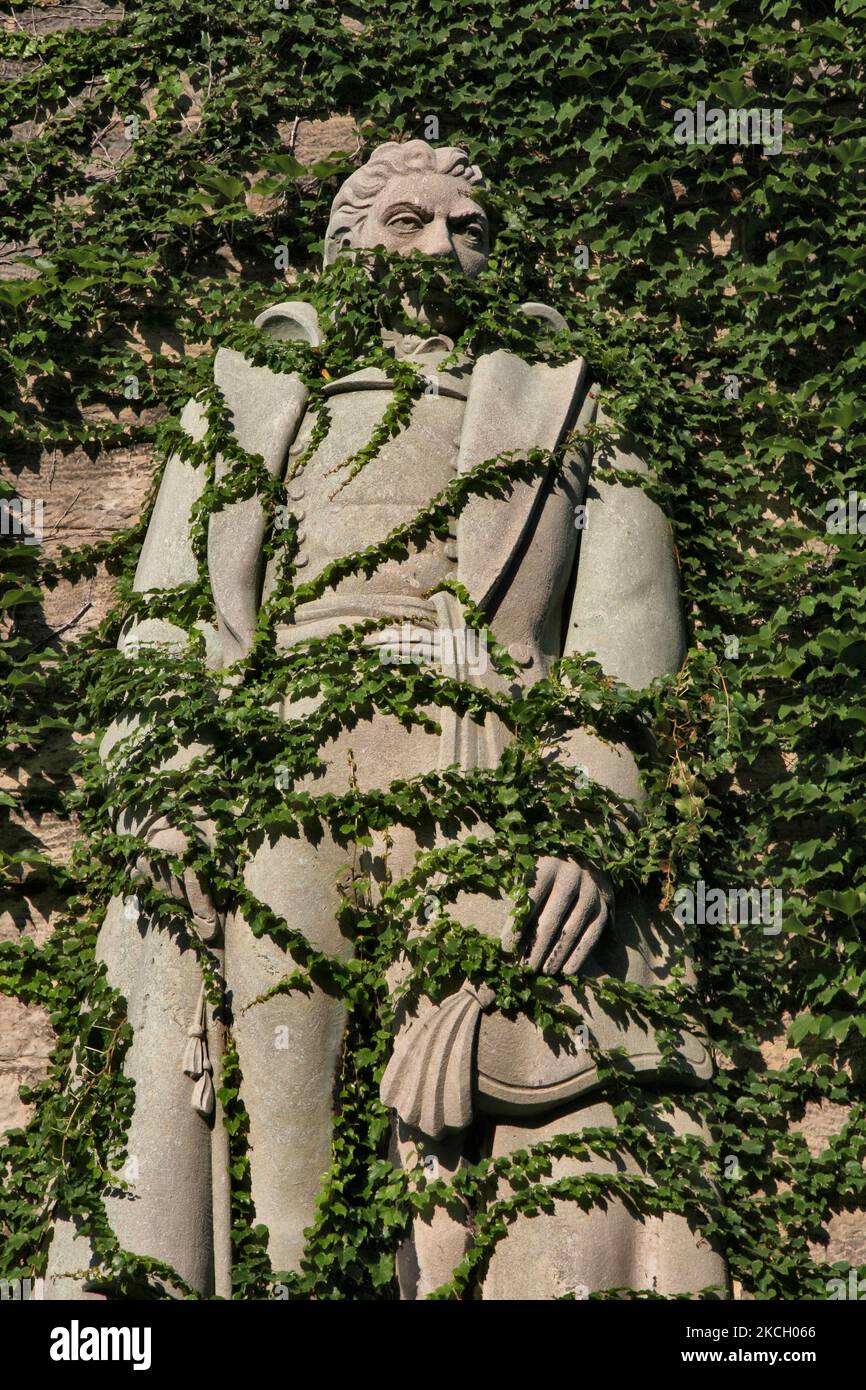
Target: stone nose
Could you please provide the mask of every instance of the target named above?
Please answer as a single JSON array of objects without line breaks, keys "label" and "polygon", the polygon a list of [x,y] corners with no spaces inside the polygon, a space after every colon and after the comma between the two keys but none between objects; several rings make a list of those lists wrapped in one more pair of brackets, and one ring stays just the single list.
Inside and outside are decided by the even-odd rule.
[{"label": "stone nose", "polygon": [[420,248],[425,254],[433,256],[450,256],[454,261],[458,261],[458,257],[447,222],[444,218],[435,218],[427,225],[420,243]]}]

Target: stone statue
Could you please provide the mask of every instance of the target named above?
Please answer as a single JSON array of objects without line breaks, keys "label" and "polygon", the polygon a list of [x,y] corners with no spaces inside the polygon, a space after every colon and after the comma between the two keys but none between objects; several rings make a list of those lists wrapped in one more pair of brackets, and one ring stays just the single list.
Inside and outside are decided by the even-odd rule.
[{"label": "stone statue", "polygon": [[[507,692],[509,681],[466,660],[466,645],[435,640],[462,630],[461,606],[449,591],[430,592],[446,578],[460,580],[518,666],[523,687],[543,677],[562,654],[593,652],[608,676],[637,689],[680,666],[685,645],[669,524],[644,490],[594,480],[586,444],[573,450],[565,470],[514,483],[507,497],[472,497],[444,539],[432,538],[405,558],[344,579],[320,598],[300,605],[278,639],[285,646],[370,618],[391,620],[443,673]],[[578,437],[598,415],[585,361],[531,365],[503,349],[442,367],[462,327],[447,296],[420,302],[408,293],[403,309],[418,320],[418,335],[382,325],[396,357],[416,361],[436,387],[415,401],[409,424],[335,494],[331,469],[367,442],[393,394],[387,374],[367,368],[327,385],[331,429],[301,473],[290,468],[308,444],[312,423],[301,379],[254,366],[238,352],[220,349],[214,368],[242,447],[261,456],[273,478],[288,477],[286,500],[300,526],[297,565],[305,577],[409,521],[458,474],[505,452],[555,448],[570,430]],[[213,1122],[212,1028],[195,956],[181,941],[129,920],[116,900],[103,925],[98,949],[111,981],[125,996],[135,1037],[125,1065],[136,1084],[136,1106],[127,1148],[138,1158],[133,1194],[108,1197],[108,1216],[124,1248],[166,1261],[202,1293],[228,1291],[224,1162]],[[557,1046],[526,1017],[508,1018],[494,1008],[492,992],[466,985],[444,1000],[401,1010],[381,1094],[394,1113],[394,1161],[417,1164],[420,1150],[446,1180],[466,1161],[466,1134],[483,1132],[482,1153],[504,1156],[540,1140],[614,1122],[590,1049]],[[291,957],[267,937],[255,938],[240,913],[220,924],[206,885],[190,874],[174,890],[190,906],[200,935],[221,948],[250,1124],[252,1196],[275,1270],[297,1270],[330,1154],[332,1100],[346,1020],[342,1002],[316,986],[247,1007],[294,968]],[[550,1299],[619,1286],[671,1294],[727,1284],[723,1260],[683,1215],[640,1216],[617,1198],[589,1208],[557,1199],[552,1212],[516,1219],[489,1259],[481,1294],[488,1299]],[[529,917],[516,934],[501,895],[458,899],[448,910],[521,954],[535,972],[663,985],[679,942],[675,924],[627,890],[615,894],[603,871],[548,856],[538,861]],[[462,151],[414,141],[381,146],[340,188],[326,236],[326,264],[348,247],[452,257],[455,273],[474,278],[488,260],[489,223],[474,193],[482,179]],[[406,728],[378,712],[325,744],[311,791],[346,792],[350,749],[362,791],[446,767],[494,767],[505,741],[504,726],[437,710],[441,733]],[[350,855],[345,842],[326,833],[259,844],[245,872],[250,889],[318,949],[348,960],[354,948],[338,926],[337,880]],[[224,668],[249,653],[260,605],[274,587],[273,565],[263,566],[264,510],[253,498],[228,505],[211,516],[207,560],[219,625],[208,633],[210,665]],[[175,454],[166,469],[138,566],[137,591],[167,590],[197,575],[189,534],[190,512],[204,485],[203,473]],[[712,1076],[706,1040],[694,1031],[663,1061],[651,1030],[597,1008],[587,1019],[598,1046],[621,1049],[627,1071],[698,1087]],[[422,1298],[447,1280],[473,1240],[469,1223],[442,1209],[416,1226],[398,1258],[402,1297]],[[630,752],[581,730],[570,737],[561,755],[619,795],[640,802],[641,786]],[[82,1240],[60,1214],[50,1260],[51,1297],[97,1297],[68,1275],[88,1262]],[[318,344],[321,330],[311,305],[277,304],[256,319],[263,333]],[[391,874],[407,873],[420,846],[447,842],[448,829],[432,824],[426,836],[397,825],[387,849]],[[626,1157],[556,1160],[551,1176],[635,1170]],[[185,635],[159,619],[130,625],[121,641],[179,642]],[[643,474],[647,466],[621,437],[605,461]],[[697,1131],[685,1108],[667,1111],[659,1136]],[[144,827],[150,844],[178,848],[177,831],[165,819]],[[531,303],[522,307],[543,333],[563,322],[553,310]],[[205,432],[201,407],[192,400],[181,421],[193,439]],[[314,704],[287,701],[284,718],[301,718]],[[381,875],[384,847],[366,854],[373,878]],[[273,1033],[287,1028],[289,1046],[277,1052]],[[108,732],[109,749],[128,724]]]}]

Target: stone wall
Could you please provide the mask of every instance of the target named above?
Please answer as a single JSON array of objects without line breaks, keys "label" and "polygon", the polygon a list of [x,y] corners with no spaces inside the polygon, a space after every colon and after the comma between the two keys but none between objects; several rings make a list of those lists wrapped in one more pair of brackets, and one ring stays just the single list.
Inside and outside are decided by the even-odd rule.
[{"label": "stone wall", "polygon": [[[105,539],[138,519],[157,463],[147,447],[89,453],[83,449],[59,450],[23,464],[4,460],[2,470],[24,498],[43,499],[44,554]],[[17,1095],[20,1086],[33,1084],[45,1074],[53,1035],[46,1011],[0,996],[0,1132],[26,1122],[27,1108]],[[101,571],[95,577],[45,590],[41,604],[30,609],[24,619],[35,640],[50,649],[99,624],[111,607],[113,592],[110,576]],[[35,872],[25,876],[16,897],[0,898],[0,940],[16,940],[26,932],[39,944],[45,940],[62,905]],[[37,34],[120,22],[124,10],[94,0],[82,5],[61,2],[22,10],[4,18],[3,27]],[[287,121],[280,126],[280,139],[304,164],[356,146],[357,134],[351,116],[335,115],[323,121]],[[68,859],[78,829],[73,818],[18,815],[11,823],[9,849],[36,849],[60,863]],[[866,1214],[861,1212],[836,1216],[815,1248],[816,1258],[866,1263]],[[839,1106],[811,1106],[796,1127],[802,1132],[816,1156],[845,1120]],[[94,147],[89,172],[93,182],[108,179],[129,148],[118,124],[102,132]],[[20,780],[68,781],[74,750],[60,740],[43,753],[38,765],[26,764],[19,771]],[[39,255],[39,247],[17,244],[0,247],[0,280],[27,274],[15,257]],[[40,110],[13,131],[14,138],[31,138],[42,130],[52,113]],[[717,256],[737,251],[730,229],[721,226],[708,247]],[[784,1066],[786,1054],[781,1035],[764,1048],[767,1066]],[[0,64],[0,76],[12,82],[26,67],[11,61]],[[191,93],[187,120],[196,120],[195,93]],[[228,275],[237,270],[226,247]],[[170,349],[182,353],[182,343]]]}]

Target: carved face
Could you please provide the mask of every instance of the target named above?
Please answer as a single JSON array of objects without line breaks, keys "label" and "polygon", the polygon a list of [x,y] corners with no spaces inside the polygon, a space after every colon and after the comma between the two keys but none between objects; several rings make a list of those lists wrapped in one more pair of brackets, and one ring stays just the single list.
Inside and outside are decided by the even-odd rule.
[{"label": "carved face", "polygon": [[451,175],[428,172],[394,176],[379,193],[353,239],[356,245],[363,247],[381,246],[404,255],[416,250],[428,255],[450,255],[461,272],[472,278],[485,266],[488,253],[488,232],[487,219],[483,209],[468,196],[467,186]]},{"label": "carved face", "polygon": [[[361,248],[381,247],[406,256],[415,250],[427,255],[449,256],[456,270],[472,279],[486,266],[489,250],[489,236],[487,218],[482,208],[470,198],[467,185],[450,175],[433,172],[421,172],[393,176],[375,198],[366,217],[352,234],[352,244]],[[429,295],[422,305],[409,287],[403,304],[407,314],[443,333],[454,333],[460,327],[452,301],[445,294]]]}]

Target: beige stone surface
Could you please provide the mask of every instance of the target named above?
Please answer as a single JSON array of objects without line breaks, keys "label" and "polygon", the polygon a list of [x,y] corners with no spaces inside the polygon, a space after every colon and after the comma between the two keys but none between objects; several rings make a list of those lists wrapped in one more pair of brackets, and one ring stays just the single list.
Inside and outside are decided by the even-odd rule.
[{"label": "beige stone surface", "polygon": [[38,36],[69,29],[88,30],[107,24],[116,26],[124,16],[124,7],[105,4],[100,0],[87,0],[86,4],[68,0],[57,0],[57,3],[23,7],[2,18],[2,28],[6,31]]},{"label": "beige stone surface", "polygon": [[[310,164],[340,152],[352,152],[358,147],[358,133],[353,117],[346,115],[335,115],[323,120],[299,120],[295,135],[293,152],[300,163]],[[293,122],[281,122],[277,129],[282,141],[287,144],[291,140]]]},{"label": "beige stone surface", "polygon": [[45,1075],[53,1039],[53,1032],[46,1011],[37,1007],[27,1007],[16,1000],[0,995],[0,1134],[27,1121],[28,1107],[17,1097],[20,1086],[35,1084]]}]

